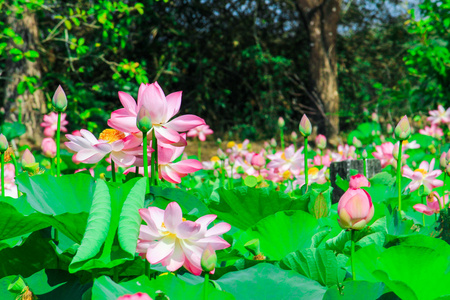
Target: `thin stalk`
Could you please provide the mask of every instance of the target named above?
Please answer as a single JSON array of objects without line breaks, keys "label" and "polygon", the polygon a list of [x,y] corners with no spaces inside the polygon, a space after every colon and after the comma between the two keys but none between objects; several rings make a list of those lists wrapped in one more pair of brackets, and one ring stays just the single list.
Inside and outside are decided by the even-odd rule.
[{"label": "thin stalk", "polygon": [[356,280],[356,276],[354,262],[354,258],[353,260],[355,249],[354,234],[354,230],[350,229],[351,235],[351,258],[350,256],[351,261],[352,277],[354,281]]},{"label": "thin stalk", "polygon": [[61,176],[60,175],[60,134],[61,116],[61,112],[58,112],[58,116],[56,137],[57,155],[57,159],[56,163],[57,169],[57,177]]},{"label": "thin stalk", "polygon": [[115,164],[113,160],[111,158],[111,164],[112,180],[114,182],[116,182],[116,175]]},{"label": "thin stalk", "polygon": [[[444,171],[444,183],[442,187],[442,197],[444,203],[445,201],[445,183],[447,174],[445,170]],[[444,207],[443,206],[443,202],[442,204],[440,200],[439,203],[441,212]]]},{"label": "thin stalk", "polygon": [[305,137],[304,144],[304,156],[305,180],[306,190],[308,190],[308,161],[307,163],[308,155],[308,142],[307,137]]},{"label": "thin stalk", "polygon": [[199,139],[197,143],[198,147],[198,160],[201,161],[201,142]]},{"label": "thin stalk", "polygon": [[[152,152],[151,157],[151,172],[150,177],[151,175],[150,185],[153,185],[154,181],[154,177],[155,171],[154,172],[155,157],[154,152]],[[154,144],[152,139],[152,147],[154,150]],[[153,131],[153,136],[155,135]]]},{"label": "thin stalk", "polygon": [[280,141],[282,149],[283,153],[285,149],[284,136],[284,131],[282,127],[280,127]]},{"label": "thin stalk", "polygon": [[116,268],[113,268],[113,281],[116,283],[120,282],[119,281],[119,274],[118,267],[114,267]]},{"label": "thin stalk", "polygon": [[18,165],[17,160],[14,153],[12,153],[11,156],[13,163],[13,164],[15,168],[15,177],[19,176],[19,169]]},{"label": "thin stalk", "polygon": [[225,179],[225,175],[224,160],[221,160],[221,181],[220,179],[221,187],[225,186],[224,185]]},{"label": "thin stalk", "polygon": [[150,279],[151,279],[150,276],[150,264],[147,260],[146,258],[144,261],[144,275],[145,275]]},{"label": "thin stalk", "polygon": [[5,197],[5,190],[4,173],[4,152],[1,152],[1,185],[2,193],[2,197]]},{"label": "thin stalk", "polygon": [[[148,157],[147,153],[148,151],[147,147],[148,147],[147,133],[143,133],[143,156],[144,174],[144,178],[149,178],[148,171]],[[146,194],[147,193],[149,193],[149,187],[151,183],[147,182]],[[153,160],[153,155],[152,157],[152,162]],[[153,177],[153,173],[152,171],[152,175]],[[138,173],[138,170],[137,171]]]},{"label": "thin stalk", "polygon": [[55,162],[55,158],[54,157],[50,159],[51,163],[50,167],[51,175],[54,176],[55,176],[55,171],[54,166]]},{"label": "thin stalk", "polygon": [[19,109],[18,114],[18,123],[22,124],[22,99],[18,99],[19,106],[18,109]]},{"label": "thin stalk", "polygon": [[363,165],[364,171],[363,169],[364,173],[364,175],[367,179],[367,159],[365,158],[363,158]]},{"label": "thin stalk", "polygon": [[[425,214],[422,213],[423,225],[424,227],[425,225]],[[424,204],[425,204],[425,196],[422,196],[421,199],[421,203]]]},{"label": "thin stalk", "polygon": [[401,212],[401,176],[402,158],[402,141],[399,141],[399,148],[397,166],[397,177],[398,195],[398,210],[400,214]]},{"label": "thin stalk", "polygon": [[207,300],[208,298],[207,292],[209,283],[209,273],[207,272],[206,271],[205,275],[203,291],[203,300]]},{"label": "thin stalk", "polygon": [[135,169],[135,175],[137,176],[139,173],[139,167],[136,166]]}]

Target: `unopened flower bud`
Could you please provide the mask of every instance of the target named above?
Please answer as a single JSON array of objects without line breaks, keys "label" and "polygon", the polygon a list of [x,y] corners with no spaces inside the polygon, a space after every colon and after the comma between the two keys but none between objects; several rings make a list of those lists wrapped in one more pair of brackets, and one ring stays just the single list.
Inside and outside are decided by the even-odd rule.
[{"label": "unopened flower bud", "polygon": [[448,153],[444,152],[441,154],[440,161],[440,168],[444,171],[447,166],[448,165],[447,154]]},{"label": "unopened flower bud", "polygon": [[39,167],[39,162],[38,164],[35,160],[35,158],[29,149],[26,149],[23,154],[22,156],[21,163],[23,169],[29,172],[30,172],[34,173]]},{"label": "unopened flower bud", "polygon": [[400,120],[400,121],[397,125],[394,131],[395,137],[397,140],[401,141],[406,140],[410,137],[411,133],[411,129],[410,124],[406,115]]},{"label": "unopened flower bud", "polygon": [[367,159],[368,155],[367,151],[366,150],[365,148],[362,153],[362,157],[365,159]]},{"label": "unopened flower bud", "polygon": [[139,130],[144,133],[147,133],[152,127],[152,122],[150,113],[146,107],[144,106],[142,106],[139,111],[136,120],[136,125]]},{"label": "unopened flower bud", "polygon": [[222,149],[221,151],[220,147],[217,151],[218,156],[220,160],[225,160],[227,156],[226,155],[223,151]]},{"label": "unopened flower bud", "polygon": [[8,142],[6,138],[3,134],[0,134],[0,151],[1,153],[6,152],[6,151],[8,148],[9,147]]},{"label": "unopened flower bud", "polygon": [[251,254],[255,256],[259,254],[260,254],[260,243],[259,239],[253,239],[251,240],[245,244],[244,245],[244,246]]},{"label": "unopened flower bud", "polygon": [[292,141],[296,141],[298,138],[298,136],[296,132],[294,130],[291,134],[291,137]]},{"label": "unopened flower bud", "polygon": [[352,141],[354,146],[357,148],[361,148],[363,146],[361,141],[357,138],[355,137],[357,136],[354,136]]},{"label": "unopened flower bud", "polygon": [[310,136],[312,131],[312,127],[311,123],[306,115],[304,114],[300,122],[299,126],[299,130],[302,135],[302,136],[306,137]]},{"label": "unopened flower bud", "polygon": [[276,142],[275,138],[272,138],[270,141],[270,146],[274,148],[277,146],[277,140]]},{"label": "unopened flower bud", "polygon": [[218,145],[220,147],[222,143],[222,140],[219,138],[217,138],[216,142]]},{"label": "unopened flower bud", "polygon": [[316,137],[315,141],[317,148],[321,149],[321,150],[325,149],[327,144],[327,140],[325,136],[321,134],[320,134]]},{"label": "unopened flower bud", "polygon": [[213,248],[212,248],[209,244],[203,252],[201,258],[201,266],[203,271],[206,272],[210,272],[214,271],[217,263],[217,256]]},{"label": "unopened flower bud", "polygon": [[394,133],[393,132],[393,128],[391,124],[387,124],[387,128],[385,129],[387,129],[387,133],[390,134]]},{"label": "unopened flower bud", "polygon": [[65,93],[61,86],[59,85],[52,99],[52,104],[56,112],[63,112],[66,110],[67,106],[67,98]]},{"label": "unopened flower bud", "polygon": [[283,118],[281,117],[279,117],[278,121],[278,125],[280,128],[284,128],[285,124],[285,122]]},{"label": "unopened flower bud", "polygon": [[374,122],[378,122],[379,121],[378,114],[375,112],[374,111],[371,115],[372,119]]}]

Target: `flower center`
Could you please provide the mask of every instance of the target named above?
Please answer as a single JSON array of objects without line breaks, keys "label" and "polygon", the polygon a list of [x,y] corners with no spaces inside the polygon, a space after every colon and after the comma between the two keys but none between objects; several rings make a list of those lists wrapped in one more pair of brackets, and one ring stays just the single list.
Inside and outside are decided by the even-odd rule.
[{"label": "flower center", "polygon": [[219,162],[220,160],[221,159],[217,156],[213,156],[211,159],[212,162]]},{"label": "flower center", "polygon": [[125,134],[122,132],[115,129],[106,129],[100,133],[99,140],[103,140],[109,142],[107,143],[112,143],[118,140],[125,138]]},{"label": "flower center", "polygon": [[423,169],[419,169],[421,168],[417,169],[413,172],[419,172],[423,174],[424,175],[428,174],[427,173],[427,171]]},{"label": "flower center", "polygon": [[289,179],[291,176],[291,172],[288,170],[286,170],[282,175],[284,179],[285,180]]},{"label": "flower center", "polygon": [[319,173],[319,169],[316,167],[314,167],[308,170],[308,175],[315,175]]},{"label": "flower center", "polygon": [[235,146],[235,142],[233,141],[231,141],[227,143],[227,148],[231,148]]},{"label": "flower center", "polygon": [[281,158],[284,160],[286,160],[286,157],[284,151],[281,155]]}]

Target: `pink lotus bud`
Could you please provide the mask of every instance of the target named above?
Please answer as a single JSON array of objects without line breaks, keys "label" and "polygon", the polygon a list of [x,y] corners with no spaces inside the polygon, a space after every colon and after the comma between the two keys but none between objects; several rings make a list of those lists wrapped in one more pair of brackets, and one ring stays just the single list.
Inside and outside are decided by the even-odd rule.
[{"label": "pink lotus bud", "polygon": [[29,149],[26,149],[23,154],[21,161],[22,168],[27,171],[33,173],[39,169],[39,163],[36,162],[34,157],[32,153],[31,153]]},{"label": "pink lotus bud", "polygon": [[285,122],[283,118],[281,117],[279,117],[278,121],[278,125],[280,128],[284,128],[285,124]]},{"label": "pink lotus bud", "polygon": [[116,299],[119,300],[152,300],[152,299],[148,294],[139,292],[138,293],[131,295],[124,295]]},{"label": "pink lotus bud", "polygon": [[411,129],[410,124],[406,115],[400,120],[400,121],[397,125],[394,131],[395,137],[396,139],[401,141],[406,140],[410,137],[411,133]]},{"label": "pink lotus bud", "polygon": [[140,108],[136,120],[136,125],[139,130],[144,133],[147,133],[152,127],[152,122],[150,113],[144,105]]},{"label": "pink lotus bud", "polygon": [[368,155],[367,151],[366,150],[365,148],[362,153],[362,157],[365,159],[367,159]]},{"label": "pink lotus bud", "polygon": [[370,185],[369,181],[368,180],[365,176],[361,174],[358,174],[350,177],[349,188],[355,189],[363,187],[369,187]]},{"label": "pink lotus bud", "polygon": [[306,137],[310,136],[312,131],[312,127],[311,123],[306,115],[307,114],[304,114],[300,122],[299,126],[299,130],[302,135],[302,136]]},{"label": "pink lotus bud", "polygon": [[59,85],[54,95],[52,100],[52,104],[56,112],[64,112],[67,107],[67,100],[66,95],[64,91],[60,85]]},{"label": "pink lotus bud", "polygon": [[295,142],[298,138],[298,136],[296,132],[294,130],[291,134],[291,138],[293,142],[294,141]]},{"label": "pink lotus bud", "polygon": [[213,248],[208,244],[206,248],[203,252],[201,258],[201,266],[203,271],[206,272],[213,272],[217,263],[217,256]]},{"label": "pink lotus bud", "polygon": [[379,118],[378,119],[378,114],[375,112],[374,111],[371,115],[372,119],[374,122],[378,122]]},{"label": "pink lotus bud", "polygon": [[55,157],[56,155],[57,150],[57,146],[55,142],[52,138],[44,138],[42,141],[41,148],[43,152],[44,156],[51,158]]},{"label": "pink lotus bud", "polygon": [[338,213],[339,217],[338,222],[342,229],[347,229],[360,230],[364,228],[371,220],[374,214],[374,207],[372,203],[370,195],[366,191],[362,189],[355,189],[349,188],[342,196],[339,201],[338,206]]},{"label": "pink lotus bud", "polygon": [[270,146],[269,142],[265,141],[264,143],[264,147],[266,150],[270,148]]},{"label": "pink lotus bud", "polygon": [[229,162],[228,162],[231,167],[233,167],[235,165],[236,159],[232,154],[229,158]]},{"label": "pink lotus bud", "polygon": [[277,140],[276,142],[275,138],[272,138],[270,141],[270,146],[274,148],[277,146]]},{"label": "pink lotus bud", "polygon": [[448,163],[450,163],[450,149],[447,153],[447,154],[446,158]]},{"label": "pink lotus bud", "polygon": [[316,137],[315,141],[317,148],[322,149],[322,150],[326,148],[327,142],[327,140],[325,136],[321,134],[320,134]]},{"label": "pink lotus bud", "polygon": [[352,141],[354,146],[357,148],[361,148],[363,146],[361,141],[357,138],[355,137],[357,136],[354,136]]},{"label": "pink lotus bud", "polygon": [[448,165],[447,154],[448,153],[444,152],[441,154],[440,161],[440,165],[441,169],[445,170],[445,169],[447,166]]},{"label": "pink lotus bud", "polygon": [[391,124],[387,124],[387,132],[388,134],[392,134],[393,132],[393,128]]},{"label": "pink lotus bud", "polygon": [[226,155],[223,151],[223,150],[219,148],[217,151],[219,159],[221,160],[225,160],[227,156]]},{"label": "pink lotus bud", "polygon": [[266,162],[265,158],[260,154],[254,154],[251,160],[251,165],[255,167],[261,168],[265,166]]},{"label": "pink lotus bud", "polygon": [[1,153],[5,152],[8,148],[9,146],[8,142],[6,138],[3,134],[0,134],[0,151]]}]

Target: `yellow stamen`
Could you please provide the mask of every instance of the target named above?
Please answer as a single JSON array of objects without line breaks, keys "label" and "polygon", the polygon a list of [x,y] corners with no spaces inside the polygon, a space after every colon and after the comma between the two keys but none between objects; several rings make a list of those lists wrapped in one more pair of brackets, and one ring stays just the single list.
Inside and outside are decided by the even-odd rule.
[{"label": "yellow stamen", "polygon": [[227,148],[231,148],[235,146],[237,144],[233,141],[231,141],[227,143]]},{"label": "yellow stamen", "polygon": [[221,159],[217,156],[213,156],[211,159],[212,162],[219,162],[220,160]]},{"label": "yellow stamen", "polygon": [[404,140],[402,143],[402,146],[404,146],[408,144],[408,140]]},{"label": "yellow stamen", "polygon": [[238,149],[242,149],[243,145],[244,144],[240,143],[236,146],[238,146]]},{"label": "yellow stamen", "polygon": [[291,172],[288,170],[286,170],[282,175],[284,180],[286,180],[290,178],[291,176]]},{"label": "yellow stamen", "polygon": [[11,155],[13,155],[13,151],[11,147],[7,147],[9,148],[4,152],[4,160],[6,164],[8,162],[11,161]]},{"label": "yellow stamen", "polygon": [[100,133],[99,140],[103,140],[109,142],[107,143],[112,143],[118,140],[125,138],[125,134],[122,132],[115,129],[106,129]]},{"label": "yellow stamen", "polygon": [[316,167],[314,167],[308,170],[308,175],[315,175],[319,173],[319,169]]},{"label": "yellow stamen", "polygon": [[423,169],[419,169],[421,168],[417,169],[413,172],[419,172],[423,174],[424,175],[428,174],[427,173],[427,171]]},{"label": "yellow stamen", "polygon": [[281,158],[284,160],[286,160],[286,157],[284,151],[281,155]]}]

